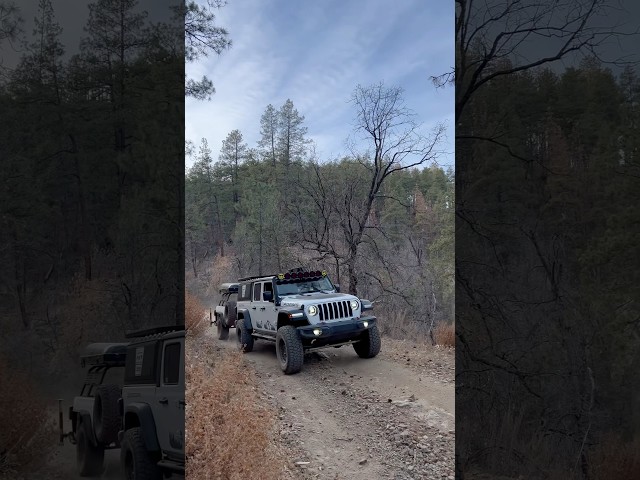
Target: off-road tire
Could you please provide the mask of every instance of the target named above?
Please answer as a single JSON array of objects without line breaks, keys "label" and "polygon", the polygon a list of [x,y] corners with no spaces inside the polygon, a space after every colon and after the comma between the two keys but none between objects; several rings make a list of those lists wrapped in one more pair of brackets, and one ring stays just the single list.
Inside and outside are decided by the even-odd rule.
[{"label": "off-road tire", "polygon": [[231,326],[235,326],[237,319],[237,302],[234,300],[230,300],[226,302],[225,313],[225,324],[227,328],[231,328]]},{"label": "off-road tire", "polygon": [[106,384],[97,386],[95,394],[93,415],[94,429],[95,434],[98,441],[106,446],[117,440],[117,435],[120,428],[122,419],[119,412],[118,401],[121,395],[121,388],[117,385]]},{"label": "off-road tire", "polygon": [[278,329],[276,337],[276,352],[281,368],[285,374],[292,374],[300,372],[302,368],[304,360],[304,351],[302,342],[295,327],[290,325],[286,325]]},{"label": "off-road tire", "polygon": [[136,427],[126,431],[122,441],[120,458],[122,471],[126,480],[162,480],[162,473],[158,466],[156,461],[147,450],[144,441],[141,427]]},{"label": "off-road tire", "polygon": [[381,341],[379,332],[376,325],[372,325],[367,331],[362,334],[362,339],[358,342],[353,344],[354,349],[358,356],[362,358],[373,358],[379,354],[381,346]]},{"label": "off-road tire", "polygon": [[247,353],[252,352],[254,344],[254,339],[248,331],[244,325],[244,319],[241,319],[236,325],[238,343],[242,352]]},{"label": "off-road tire", "polygon": [[227,340],[229,336],[229,327],[224,324],[224,320],[221,316],[217,316],[216,325],[217,323],[217,329],[218,339],[223,340]]},{"label": "off-road tire", "polygon": [[91,441],[86,429],[91,427],[84,422],[80,421],[77,428],[76,435],[76,457],[78,472],[81,477],[96,477],[102,473],[104,461],[104,448],[100,446],[94,446]]}]

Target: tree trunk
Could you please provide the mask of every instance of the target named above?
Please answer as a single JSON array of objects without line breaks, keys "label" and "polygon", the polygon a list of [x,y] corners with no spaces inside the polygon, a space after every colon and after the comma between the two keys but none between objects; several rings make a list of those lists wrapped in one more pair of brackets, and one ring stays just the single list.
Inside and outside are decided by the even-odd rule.
[{"label": "tree trunk", "polygon": [[263,246],[262,241],[263,243],[262,232],[262,220],[263,222],[262,213],[262,208],[259,208],[259,241],[258,239],[259,245],[259,257],[258,262],[259,270],[258,275],[262,275],[263,274],[262,270],[263,266],[263,255],[262,257]]},{"label": "tree trunk", "polygon": [[350,246],[350,255],[347,261],[349,284],[349,294],[357,296],[357,291],[358,281],[356,273],[355,264],[357,260],[357,253],[358,245],[353,242]]},{"label": "tree trunk", "polygon": [[194,244],[193,238],[190,237],[190,244],[191,246],[190,251],[191,249],[190,254],[192,269],[193,273],[196,278],[198,277],[197,266],[197,255],[196,248]]},{"label": "tree trunk", "polygon": [[[218,242],[220,249],[220,256],[223,257],[225,256],[224,247],[225,240],[224,239],[224,233],[221,220],[219,204],[217,195],[213,195],[215,205],[217,222],[216,223],[218,227],[218,235],[219,239]],[[213,236],[215,241],[215,231],[211,231]],[[210,186],[210,193],[211,191],[211,184]]]},{"label": "tree trunk", "polygon": [[[25,272],[23,271],[23,276],[22,281],[19,277],[17,265],[17,261],[16,260],[15,281],[15,285],[17,296],[20,315],[24,328],[27,329],[29,328],[29,321],[26,310],[26,304],[25,300],[26,292],[26,285]],[[23,270],[25,269],[23,261]]]},{"label": "tree trunk", "polygon": [[86,280],[92,280],[92,270],[91,247],[87,223],[86,202],[80,167],[77,154],[74,156],[77,181],[81,220],[81,248],[84,259],[85,275]]}]

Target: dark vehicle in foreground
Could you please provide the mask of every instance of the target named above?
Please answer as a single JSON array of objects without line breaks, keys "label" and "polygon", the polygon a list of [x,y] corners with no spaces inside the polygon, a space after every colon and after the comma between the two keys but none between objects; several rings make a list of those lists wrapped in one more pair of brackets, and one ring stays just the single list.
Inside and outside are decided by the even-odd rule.
[{"label": "dark vehicle in foreground", "polygon": [[[84,384],[79,395],[75,397],[69,409],[68,417],[71,422],[71,431],[64,433],[62,403],[60,399],[60,444],[67,438],[76,445],[77,471],[81,477],[99,477],[104,470],[104,450],[119,449],[124,479],[159,480],[177,474],[184,477],[184,326],[170,326],[129,333],[130,343],[94,343],[87,346],[81,357],[81,367],[88,367]],[[110,372],[111,383],[104,382]]]}]

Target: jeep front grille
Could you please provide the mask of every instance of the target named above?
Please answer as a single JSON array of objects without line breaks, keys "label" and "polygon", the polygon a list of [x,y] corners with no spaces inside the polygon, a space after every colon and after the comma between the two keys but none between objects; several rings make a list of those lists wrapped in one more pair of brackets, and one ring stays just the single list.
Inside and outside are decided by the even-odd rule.
[{"label": "jeep front grille", "polygon": [[353,316],[353,312],[349,301],[340,301],[336,302],[331,302],[318,305],[319,315],[320,321],[337,320],[349,318]]}]

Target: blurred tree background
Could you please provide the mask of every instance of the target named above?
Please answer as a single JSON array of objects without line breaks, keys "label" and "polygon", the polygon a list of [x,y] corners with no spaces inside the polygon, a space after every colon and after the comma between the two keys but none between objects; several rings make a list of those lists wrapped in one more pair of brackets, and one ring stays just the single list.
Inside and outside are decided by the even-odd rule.
[{"label": "blurred tree background", "polygon": [[[602,15],[617,8],[610,2],[592,0],[561,2],[491,2],[485,5],[458,0],[456,73],[456,197],[456,445],[459,476],[471,478],[478,473],[510,477],[574,479],[638,478],[640,474],[638,395],[640,382],[638,348],[638,275],[640,211],[638,207],[640,82],[633,62],[607,62],[599,54],[609,38],[624,38]],[[564,58],[571,67],[551,63]]]}]

